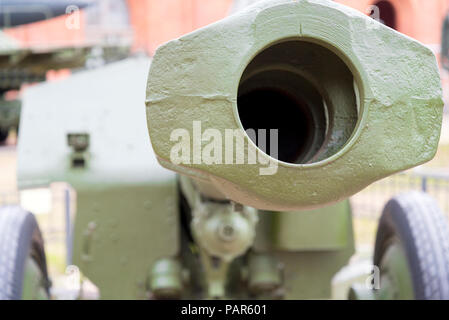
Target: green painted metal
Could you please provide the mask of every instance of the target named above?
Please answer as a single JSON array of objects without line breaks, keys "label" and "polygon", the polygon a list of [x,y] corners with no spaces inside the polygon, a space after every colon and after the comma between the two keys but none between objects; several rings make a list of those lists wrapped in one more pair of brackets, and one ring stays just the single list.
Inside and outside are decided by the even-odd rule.
[{"label": "green painted metal", "polygon": [[[376,180],[423,163],[433,158],[439,141],[443,106],[441,84],[435,57],[430,50],[418,42],[376,22],[355,10],[331,1],[317,0],[270,0],[262,1],[225,19],[165,44],[158,49],[150,70],[147,94],[148,125],[152,143],[159,161],[163,166],[209,184],[216,188],[226,197],[243,204],[263,209],[283,211],[314,208],[337,202],[354,194]],[[175,164],[170,161],[170,153],[174,143],[169,140],[174,129],[183,128],[193,137],[193,121],[200,121],[203,129],[216,128],[224,135],[226,129],[242,129],[237,100],[242,76],[250,63],[264,50],[287,41],[300,45],[310,44],[321,49],[322,54],[326,53],[343,61],[353,77],[352,91],[358,112],[356,125],[348,141],[330,153],[326,159],[306,164],[294,164],[277,161],[265,155],[264,159],[278,165],[277,173],[273,175],[260,175],[258,170],[267,166],[260,164],[225,165],[199,164]],[[327,98],[336,86],[350,98],[350,91],[345,82],[338,82],[332,76],[323,78],[318,72],[310,74],[307,69],[307,61],[282,60],[284,64],[301,69],[311,77],[309,81],[321,92],[329,109],[346,114],[340,103]],[[248,147],[250,138],[240,130]],[[321,52],[313,50],[311,59]],[[201,141],[203,148],[208,141]]]},{"label": "green painted metal", "polygon": [[[77,208],[74,235],[74,262],[88,278],[98,286],[102,299],[143,299],[175,294],[185,298],[250,298],[325,299],[331,296],[331,280],[355,252],[351,208],[346,198],[377,179],[429,160],[435,152],[441,124],[442,103],[438,72],[433,54],[417,42],[375,23],[353,10],[329,1],[317,0],[265,0],[226,19],[161,46],[153,60],[147,86],[147,115],[143,107],[146,72],[151,65],[147,59],[136,58],[112,64],[100,69],[76,74],[61,82],[39,85],[25,91],[19,144],[18,181],[20,188],[44,186],[56,181],[67,181],[77,191]],[[222,165],[200,164],[180,166],[170,162],[170,134],[173,129],[186,128],[191,134],[193,121],[200,121],[204,129],[243,129],[237,102],[239,92],[243,95],[271,80],[291,91],[304,88],[301,98],[314,107],[310,115],[318,125],[310,136],[310,147],[295,164],[275,160],[279,170],[272,176],[259,175],[260,165]],[[225,259],[212,256],[211,251],[222,248],[221,243],[208,251],[200,244],[218,229],[216,223],[195,234],[193,211],[198,208],[214,213],[257,212],[256,236],[244,235],[254,243],[249,250]],[[407,282],[403,280],[400,253],[385,263],[393,274],[384,279],[386,295],[392,292],[386,285],[398,281],[407,294]],[[165,167],[184,174],[181,178],[159,166],[158,161]],[[284,51],[282,68],[275,64]],[[300,61],[292,63],[291,53]],[[187,223],[181,227],[182,214]],[[148,131],[155,151],[151,148]]]},{"label": "green painted metal", "polygon": [[369,288],[366,279],[364,284],[358,283],[355,284],[350,288],[348,296],[350,300],[411,300],[415,299],[413,284],[413,280],[403,246],[399,240],[394,238],[388,246],[378,268],[378,272],[373,279],[374,281],[370,284],[375,288]]},{"label": "green painted metal", "polygon": [[49,299],[44,286],[44,278],[40,269],[34,260],[30,256],[26,261],[24,273],[23,285],[22,294],[22,300],[45,300]]},{"label": "green painted metal", "polygon": [[248,275],[248,283],[249,291],[253,294],[259,294],[267,292],[271,292],[281,287],[282,285],[282,279],[281,266],[279,262],[272,256],[268,254],[251,254],[249,258]]},{"label": "green painted metal", "polygon": [[177,256],[179,250],[177,194],[175,180],[169,180],[165,182],[152,181],[152,185],[142,186],[127,186],[107,187],[96,189],[77,189],[77,200],[78,206],[75,222],[73,263],[79,266],[84,275],[88,278],[99,288],[102,299],[144,299],[148,297],[146,283],[148,271],[158,259]]},{"label": "green painted metal", "polygon": [[[145,91],[146,73],[151,62],[146,58],[134,58],[111,64],[99,69],[77,73],[63,81],[41,84],[29,88],[24,92],[22,108],[23,117],[18,148],[18,182],[20,189],[46,185],[56,181],[66,181],[73,185],[77,190],[121,186],[143,186],[175,179],[175,175],[159,166],[152,151],[148,136],[143,105]],[[89,134],[89,148],[85,151],[90,154],[89,164],[82,171],[72,168],[72,157],[74,150],[68,143],[69,134]]]},{"label": "green painted metal", "polygon": [[[198,258],[199,251],[180,238],[176,183],[174,175],[159,167],[146,137],[145,114],[141,104],[148,60],[131,59],[99,70],[77,74],[63,82],[41,85],[31,88],[24,95],[23,127],[19,144],[18,180],[21,188],[41,186],[56,181],[68,181],[77,190],[77,210],[74,234],[74,263],[80,267],[83,273],[99,287],[101,298],[147,298],[146,285],[148,273],[159,259],[179,257],[183,265],[183,272],[190,274],[190,285],[184,288],[183,297],[225,296],[239,298],[248,298],[248,289],[244,284],[246,270],[252,269],[240,258],[206,274],[203,268],[212,265],[209,257]],[[315,211],[311,213],[260,212],[254,251],[261,256],[268,254],[285,267],[280,271],[283,281],[282,290],[258,296],[293,299],[308,298],[330,298],[330,279],[346,263],[354,251],[350,206],[347,202],[324,209],[323,213]],[[74,155],[80,153],[68,139],[69,135],[80,136],[88,133],[89,142],[81,152],[88,160],[83,167],[72,167]],[[303,235],[294,235],[291,224],[296,224]],[[75,86],[83,95],[73,95],[72,90]],[[72,119],[68,123],[60,119]]]},{"label": "green painted metal", "polygon": [[290,299],[329,299],[331,295],[331,281],[333,277],[341,268],[347,264],[350,258],[355,252],[351,208],[348,199],[335,205],[311,211],[293,212],[259,212],[259,222],[256,233],[256,239],[253,249],[257,254],[268,254],[284,265],[282,272],[284,294],[281,298]]},{"label": "green painted metal", "polygon": [[379,267],[381,272],[380,289],[375,291],[376,298],[382,300],[410,300],[414,299],[413,283],[411,273],[408,265],[408,261],[401,243],[396,239],[387,249]]},{"label": "green painted metal", "polygon": [[294,251],[311,250],[318,251],[341,250],[347,247],[352,242],[352,220],[351,209],[348,199],[337,204],[319,209],[309,211],[277,212],[259,212],[259,223],[257,227],[255,247],[259,250],[281,250]]},{"label": "green painted metal", "polygon": [[[73,261],[90,280],[98,286],[102,299],[126,299],[147,298],[146,287],[147,275],[152,266],[158,259],[176,256],[179,250],[178,194],[175,175],[159,166],[148,142],[143,104],[146,76],[150,61],[144,57],[115,63],[100,69],[78,73],[63,81],[37,85],[24,93],[22,123],[18,148],[18,183],[20,188],[30,188],[49,185],[53,182],[64,181],[70,183],[76,191],[77,207],[75,220]],[[87,132],[90,143],[81,145],[88,158],[83,166],[73,166],[74,153],[79,153],[79,146],[68,137],[83,137]]]},{"label": "green painted metal", "polygon": [[159,259],[153,266],[150,273],[149,278],[149,288],[150,292],[154,295],[154,298],[167,299],[178,299],[181,295],[183,288],[183,280],[182,267],[178,260],[172,259]]},{"label": "green painted metal", "polygon": [[331,282],[333,277],[341,268],[347,264],[353,253],[350,247],[344,249],[336,251],[318,252],[312,250],[292,252],[286,251],[278,251],[274,252],[274,257],[284,265],[282,272],[283,276],[283,289],[281,298],[289,300],[316,299],[331,299]]},{"label": "green painted metal", "polygon": [[256,227],[258,220],[258,211],[250,207],[239,206],[234,203],[204,199],[202,195],[195,187],[191,180],[185,177],[180,177],[180,190],[187,199],[191,212],[191,223],[190,228],[196,243],[200,247],[210,256],[229,262],[242,255],[253,245],[256,234]]},{"label": "green painted metal", "polygon": [[[205,250],[199,249],[199,256],[202,268],[204,272],[203,277],[203,290],[204,292],[203,297],[207,299],[229,299],[233,297],[227,292],[226,287],[228,284],[230,268],[232,260],[217,259],[212,256],[207,252]],[[235,281],[239,281],[238,277]]]}]

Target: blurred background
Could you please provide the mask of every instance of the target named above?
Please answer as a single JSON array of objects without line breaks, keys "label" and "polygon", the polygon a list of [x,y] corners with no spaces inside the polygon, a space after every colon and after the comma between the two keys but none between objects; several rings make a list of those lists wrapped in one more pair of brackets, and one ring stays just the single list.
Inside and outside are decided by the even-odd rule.
[{"label": "blurred background", "polygon": [[[90,0],[74,4],[68,1],[65,7],[65,14],[42,21],[16,26],[5,16],[1,17],[0,46],[0,123],[10,121],[3,131],[5,140],[0,144],[0,206],[10,204],[20,204],[37,215],[45,239],[49,266],[51,275],[63,275],[70,260],[70,233],[76,200],[76,195],[66,183],[57,183],[46,189],[18,191],[16,181],[16,151],[18,123],[15,116],[2,116],[2,106],[14,104],[28,87],[44,81],[61,81],[82,70],[101,68],[105,65],[130,56],[142,55],[151,57],[158,46],[167,41],[223,18],[229,14],[234,0]],[[438,200],[443,211],[449,214],[449,118],[445,107],[444,123],[439,149],[434,160],[420,167],[377,182],[352,198],[357,248],[357,259],[368,259],[371,255],[378,219],[387,200],[399,193],[410,190],[422,190],[429,193]],[[449,27],[447,16],[449,8],[449,0],[396,0],[384,1],[362,0],[338,0],[337,2],[350,6],[393,28],[427,45],[436,55],[440,65],[445,104],[449,98],[449,75],[445,68],[449,48],[445,42],[444,27]],[[28,61],[28,68],[13,68],[15,61]],[[1,67],[6,58],[9,68]]]}]

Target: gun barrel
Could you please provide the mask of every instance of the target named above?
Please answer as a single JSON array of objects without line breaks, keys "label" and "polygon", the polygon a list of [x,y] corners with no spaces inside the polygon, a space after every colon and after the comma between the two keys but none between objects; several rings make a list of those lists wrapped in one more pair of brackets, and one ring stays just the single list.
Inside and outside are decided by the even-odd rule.
[{"label": "gun barrel", "polygon": [[159,161],[165,167],[196,179],[203,190],[217,189],[224,197],[249,206],[270,210],[293,210],[317,208],[349,197],[375,181],[432,159],[437,149],[441,127],[443,102],[439,73],[435,57],[428,48],[350,8],[328,1],[304,1],[268,0],[259,2],[221,21],[163,45],[157,51],[150,68],[147,96],[147,119],[152,144]]}]

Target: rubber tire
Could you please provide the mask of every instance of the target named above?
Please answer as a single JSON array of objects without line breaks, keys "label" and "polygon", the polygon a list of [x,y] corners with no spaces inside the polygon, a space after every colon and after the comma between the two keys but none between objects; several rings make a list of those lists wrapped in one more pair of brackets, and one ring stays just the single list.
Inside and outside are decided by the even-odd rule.
[{"label": "rubber tire", "polygon": [[410,192],[398,196],[389,201],[384,209],[380,220],[376,238],[374,257],[374,265],[379,266],[388,246],[395,237],[399,240],[403,247],[411,274],[415,300],[449,300],[449,225],[446,217],[442,212],[434,199],[425,193],[419,192]]},{"label": "rubber tire", "polygon": [[49,284],[43,240],[34,215],[17,206],[7,206],[0,209],[0,300],[21,300],[22,294],[25,266],[27,259],[30,257],[35,261],[41,271],[44,282],[44,288],[49,298]]}]

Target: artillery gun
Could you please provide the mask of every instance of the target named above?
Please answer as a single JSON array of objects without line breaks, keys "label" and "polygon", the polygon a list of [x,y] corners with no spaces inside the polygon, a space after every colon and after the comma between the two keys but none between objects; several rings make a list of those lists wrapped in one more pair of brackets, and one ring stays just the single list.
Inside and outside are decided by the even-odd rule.
[{"label": "artillery gun", "polygon": [[[345,6],[326,0],[263,0],[220,21],[161,46],[152,60],[147,84],[146,113],[143,107],[147,60],[134,58],[96,70],[78,74],[60,83],[42,85],[28,90],[24,97],[23,127],[19,147],[18,181],[21,188],[44,186],[56,181],[68,181],[77,192],[77,208],[74,235],[74,262],[99,289],[103,299],[265,298],[274,299],[325,299],[331,296],[331,278],[348,262],[354,251],[351,207],[347,199],[373,182],[432,159],[437,149],[441,127],[443,106],[440,80],[435,55],[425,46]],[[426,194],[412,193],[395,197],[385,207],[378,230],[373,264],[379,269],[380,286],[367,287],[353,286],[348,296],[355,299],[449,299],[448,225],[434,201]],[[75,86],[84,94],[67,98],[67,92]],[[62,117],[71,119],[70,123],[59,121]]]}]

